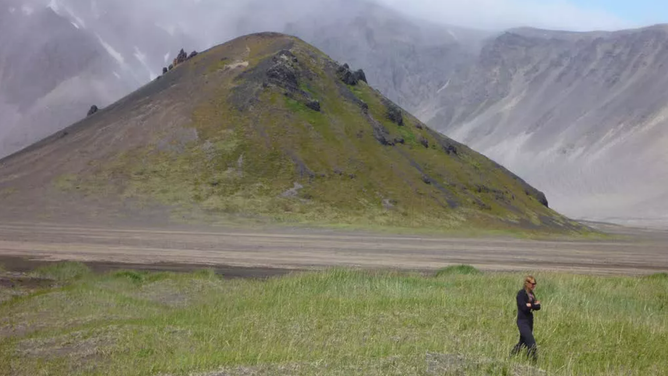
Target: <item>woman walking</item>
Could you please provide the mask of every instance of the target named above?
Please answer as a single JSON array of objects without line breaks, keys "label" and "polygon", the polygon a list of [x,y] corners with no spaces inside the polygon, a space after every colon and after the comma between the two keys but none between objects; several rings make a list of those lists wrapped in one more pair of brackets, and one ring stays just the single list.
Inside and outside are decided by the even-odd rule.
[{"label": "woman walking", "polygon": [[518,310],[517,323],[520,335],[519,341],[512,351],[512,355],[516,355],[521,351],[523,347],[527,347],[527,356],[531,358],[534,362],[537,361],[537,349],[535,340],[533,334],[533,311],[537,311],[541,309],[540,301],[536,300],[535,294],[536,282],[534,276],[526,276],[524,283],[524,287],[518,293],[516,298]]}]

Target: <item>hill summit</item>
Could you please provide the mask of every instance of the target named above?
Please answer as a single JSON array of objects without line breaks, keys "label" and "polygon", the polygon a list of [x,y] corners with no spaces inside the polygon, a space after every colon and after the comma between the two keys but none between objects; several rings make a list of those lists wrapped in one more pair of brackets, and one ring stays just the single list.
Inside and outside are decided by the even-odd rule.
[{"label": "hill summit", "polygon": [[241,37],[194,56],[120,101],[89,116],[78,123],[0,162],[0,198],[4,215],[15,218],[27,216],[59,216],[65,213],[90,217],[94,205],[96,218],[115,213],[141,212],[141,204],[158,205],[180,213],[197,211],[214,216],[238,216],[300,222],[452,228],[465,227],[576,230],[581,227],[548,208],[546,196],[502,167],[465,146],[435,132],[370,87],[363,72],[335,62],[315,48],[294,37],[273,33],[262,33]]}]

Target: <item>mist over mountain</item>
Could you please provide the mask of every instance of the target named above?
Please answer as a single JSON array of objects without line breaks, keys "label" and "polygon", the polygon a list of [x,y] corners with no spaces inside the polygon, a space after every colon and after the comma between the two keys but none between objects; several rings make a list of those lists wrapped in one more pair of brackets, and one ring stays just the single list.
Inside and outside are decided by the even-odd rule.
[{"label": "mist over mountain", "polygon": [[90,106],[83,98],[94,97],[99,101],[112,102],[132,87],[113,77],[113,63],[104,49],[90,35],[80,32],[66,19],[59,16],[49,8],[34,9],[25,6],[0,9],[0,103],[0,111],[3,115],[0,126],[0,150],[3,156],[72,123]]},{"label": "mist over mountain", "polygon": [[169,56],[178,52],[177,46],[196,43],[178,32],[170,33],[142,19],[132,20],[132,13],[116,2],[104,2],[104,9],[95,0],[84,6],[77,2],[78,7],[70,6],[68,1],[52,2],[10,0],[7,6],[0,7],[0,106],[3,114],[0,124],[0,157],[14,152],[81,119],[92,105],[103,107],[112,103],[129,92],[157,77]]}]

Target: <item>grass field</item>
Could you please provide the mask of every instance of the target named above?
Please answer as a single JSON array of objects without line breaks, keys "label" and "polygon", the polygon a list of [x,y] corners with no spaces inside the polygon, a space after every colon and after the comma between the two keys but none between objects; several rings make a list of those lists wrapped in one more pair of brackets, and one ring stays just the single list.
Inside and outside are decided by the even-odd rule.
[{"label": "grass field", "polygon": [[536,314],[536,334],[540,359],[535,369],[524,358],[509,359],[509,351],[517,340],[514,298],[523,278],[519,273],[481,273],[467,266],[453,267],[431,275],[343,270],[298,274],[267,280],[228,280],[206,270],[192,274],[144,273],[125,271],[94,275],[80,264],[59,264],[33,272],[35,277],[49,278],[56,287],[2,289],[0,316],[0,374],[7,375],[335,375],[446,375],[450,374],[493,375],[668,375],[668,274],[639,277],[596,277],[562,274],[537,274],[538,294],[544,309]]}]

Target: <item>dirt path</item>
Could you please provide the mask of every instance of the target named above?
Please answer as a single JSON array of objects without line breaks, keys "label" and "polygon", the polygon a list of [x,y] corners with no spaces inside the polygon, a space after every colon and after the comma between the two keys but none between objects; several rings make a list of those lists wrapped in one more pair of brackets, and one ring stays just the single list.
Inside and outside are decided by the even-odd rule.
[{"label": "dirt path", "polygon": [[0,261],[20,258],[41,261],[71,260],[107,264],[121,264],[148,265],[164,263],[166,270],[168,265],[186,265],[190,267],[202,265],[248,268],[252,270],[277,269],[315,269],[334,266],[412,270],[433,270],[453,264],[470,264],[484,270],[543,270],[606,274],[641,274],[668,271],[668,235],[661,233],[625,241],[535,241],[508,239],[464,239],[424,236],[410,236],[374,235],[339,231],[281,230],[253,231],[237,229],[210,229],[206,231],[145,229],[102,228],[43,224],[0,224]]}]

